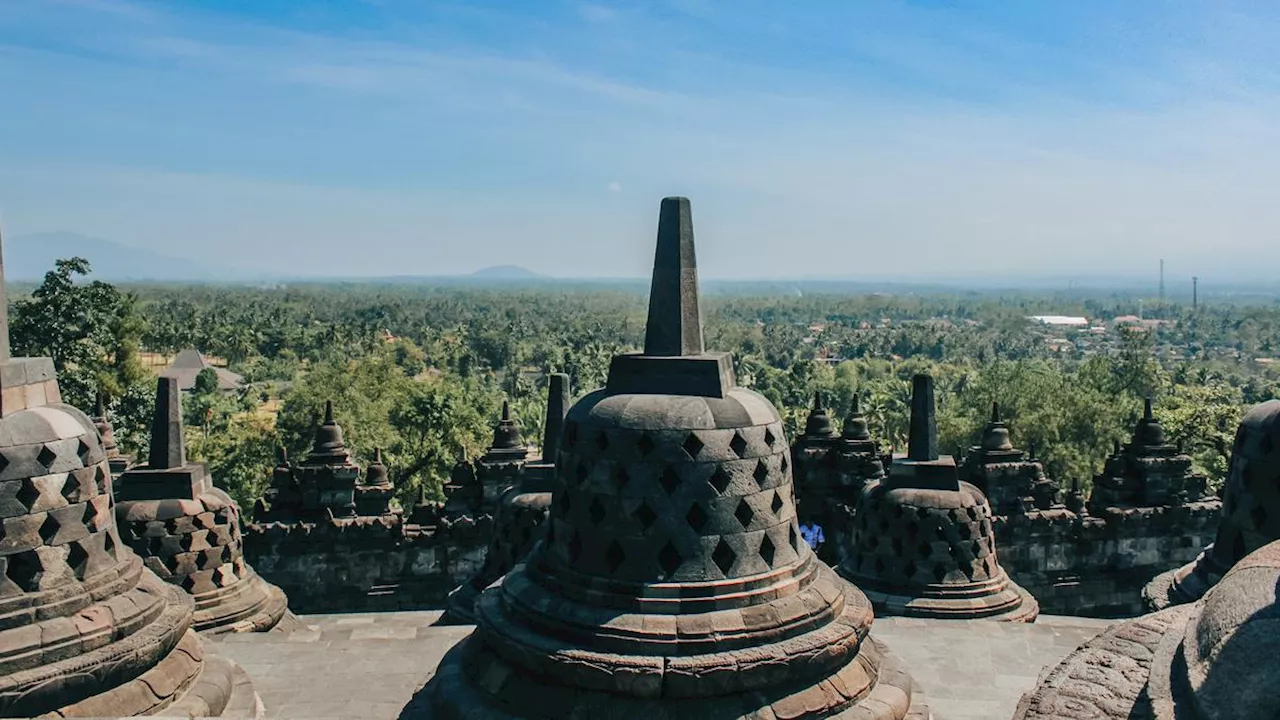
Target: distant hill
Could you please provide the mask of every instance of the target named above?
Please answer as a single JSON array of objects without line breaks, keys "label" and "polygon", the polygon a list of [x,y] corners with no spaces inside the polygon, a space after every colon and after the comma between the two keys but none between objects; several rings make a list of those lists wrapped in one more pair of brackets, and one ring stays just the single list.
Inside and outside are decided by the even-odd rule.
[{"label": "distant hill", "polygon": [[501,280],[522,280],[545,279],[544,276],[522,267],[511,265],[504,265],[484,268],[473,273],[472,277],[480,279]]},{"label": "distant hill", "polygon": [[132,247],[108,240],[66,232],[50,232],[4,237],[4,262],[6,279],[15,280],[39,280],[53,267],[56,260],[79,256],[90,261],[93,278],[112,281],[131,280],[209,281],[236,279],[241,274],[229,269]]}]

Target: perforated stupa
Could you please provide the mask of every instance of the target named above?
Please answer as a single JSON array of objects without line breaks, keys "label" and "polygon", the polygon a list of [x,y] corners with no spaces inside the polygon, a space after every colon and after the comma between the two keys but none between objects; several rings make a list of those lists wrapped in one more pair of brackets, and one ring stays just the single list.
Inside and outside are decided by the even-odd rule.
[{"label": "perforated stupa", "polygon": [[527,560],[479,598],[477,631],[450,651],[418,698],[436,720],[492,718],[759,718],[905,718],[912,712],[912,681],[884,648],[869,638],[873,610],[865,597],[821,563],[798,535],[788,445],[778,413],[764,397],[736,385],[730,355],[704,352],[690,207],[685,198],[667,198],[662,203],[644,352],[614,357],[605,388],[586,395],[569,412],[562,441],[547,535]]},{"label": "perforated stupa", "polygon": [[839,571],[865,591],[881,614],[944,619],[988,619],[1022,622],[1034,621],[1039,612],[1036,600],[1009,578],[997,559],[991,506],[977,486],[959,480],[955,459],[938,453],[933,380],[928,374],[914,376],[908,454],[894,458],[887,479],[867,483],[858,501],[851,547]]}]

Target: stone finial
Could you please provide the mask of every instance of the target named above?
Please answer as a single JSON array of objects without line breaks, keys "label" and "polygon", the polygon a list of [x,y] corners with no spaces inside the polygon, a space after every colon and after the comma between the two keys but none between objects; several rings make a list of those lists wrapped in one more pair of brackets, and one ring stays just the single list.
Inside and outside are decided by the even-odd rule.
[{"label": "stone finial", "polygon": [[1013,450],[1009,431],[1006,425],[1002,422],[998,402],[992,403],[990,420],[984,429],[980,448],[988,452],[1009,452]]},{"label": "stone finial", "polygon": [[180,392],[177,379],[172,377],[166,378],[158,378],[155,408],[152,422],[148,468],[154,470],[183,468],[186,464]]},{"label": "stone finial", "polygon": [[383,461],[383,457],[381,448],[375,448],[373,460],[366,468],[366,472],[364,484],[370,486],[387,486],[391,485],[387,468]]},{"label": "stone finial", "polygon": [[939,460],[934,389],[934,379],[928,374],[916,374],[913,379],[912,401],[909,433],[908,458],[913,461],[929,462]]},{"label": "stone finial", "polygon": [[705,353],[699,303],[697,270],[690,201],[682,196],[662,199],[646,332],[644,354],[651,356],[696,356]]},{"label": "stone finial", "polygon": [[323,464],[327,461],[345,462],[349,455],[345,445],[344,433],[341,427],[335,420],[332,400],[326,400],[323,420],[316,430],[312,452],[307,461],[312,464]]},{"label": "stone finial", "polygon": [[1166,445],[1166,439],[1163,427],[1154,417],[1153,410],[1153,400],[1148,396],[1144,401],[1143,417],[1138,422],[1135,428],[1133,442],[1137,446],[1148,448],[1153,448]]},{"label": "stone finial", "polygon": [[564,421],[570,405],[569,388],[569,375],[562,373],[551,373],[549,377],[549,385],[542,446],[542,459],[546,462],[553,463],[558,455],[561,437],[563,431]]},{"label": "stone finial", "polygon": [[684,198],[667,198],[662,201],[646,331],[644,352],[616,355],[611,362],[606,387],[612,393],[674,395],[724,398],[736,385],[731,354],[722,352],[707,353],[704,348],[698,294],[697,272],[689,201]]},{"label": "stone finial", "polygon": [[523,448],[524,443],[518,428],[511,417],[509,401],[504,400],[499,422],[495,428],[490,449],[506,449]]},{"label": "stone finial", "polygon": [[815,391],[812,408],[807,420],[804,435],[810,437],[833,437],[835,433],[831,420],[824,405],[821,391]]},{"label": "stone finial", "polygon": [[843,423],[842,436],[845,440],[860,441],[866,441],[871,439],[867,422],[860,410],[859,396],[854,393],[850,410]]}]

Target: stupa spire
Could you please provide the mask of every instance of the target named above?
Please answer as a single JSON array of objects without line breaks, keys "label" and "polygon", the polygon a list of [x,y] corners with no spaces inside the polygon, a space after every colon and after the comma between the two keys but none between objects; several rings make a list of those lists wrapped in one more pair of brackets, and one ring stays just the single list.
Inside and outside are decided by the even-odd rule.
[{"label": "stupa spire", "polygon": [[569,378],[567,374],[561,373],[551,373],[549,377],[549,385],[544,426],[544,434],[542,444],[542,458],[544,462],[554,463],[558,454],[565,417],[569,407]]},{"label": "stupa spire", "polygon": [[933,377],[925,374],[916,374],[913,379],[912,399],[908,451],[908,460],[926,462],[939,460]]},{"label": "stupa spire", "polygon": [[654,267],[651,286],[644,352],[648,356],[695,356],[705,353],[699,303],[697,269],[690,201],[682,197],[668,197],[661,202]]},{"label": "stupa spire", "polygon": [[156,400],[151,432],[148,467],[153,470],[182,468],[186,465],[180,392],[177,379],[172,377],[158,377]]}]

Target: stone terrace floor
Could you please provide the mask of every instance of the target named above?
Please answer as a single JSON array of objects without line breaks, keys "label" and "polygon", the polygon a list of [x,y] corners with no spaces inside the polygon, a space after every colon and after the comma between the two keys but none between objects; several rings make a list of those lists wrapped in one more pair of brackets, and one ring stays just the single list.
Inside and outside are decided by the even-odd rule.
[{"label": "stone terrace floor", "polygon": [[[286,633],[232,635],[213,639],[218,651],[240,663],[250,675],[266,707],[266,717],[317,720],[337,718],[394,719],[432,672],[446,650],[471,632],[471,626],[432,627],[440,612],[392,612],[301,616],[305,628]],[[1022,694],[1034,686],[1039,674],[1106,627],[1111,621],[1044,615],[1033,626],[982,621],[933,621],[891,618],[876,619],[872,633],[906,661],[911,673],[923,690],[936,720],[998,720],[1010,718]]]}]

